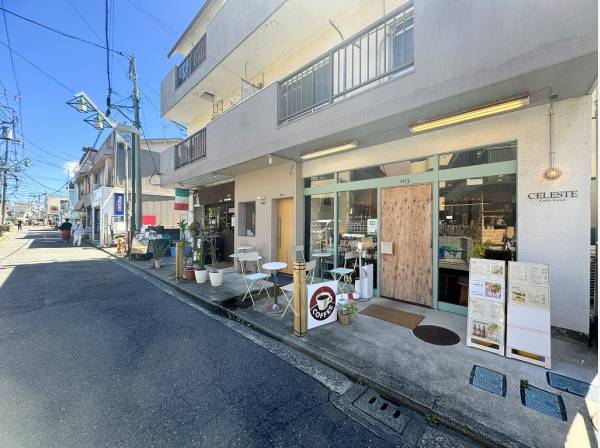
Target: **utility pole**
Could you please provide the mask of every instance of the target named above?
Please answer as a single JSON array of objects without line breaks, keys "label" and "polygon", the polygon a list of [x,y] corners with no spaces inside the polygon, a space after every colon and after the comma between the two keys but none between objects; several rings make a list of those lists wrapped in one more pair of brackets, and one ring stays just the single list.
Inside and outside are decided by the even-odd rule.
[{"label": "utility pole", "polygon": [[13,140],[14,134],[15,114],[13,109],[13,117],[11,122],[2,122],[2,124],[10,124],[12,128],[2,127],[2,132],[1,139],[5,140],[5,150],[2,165],[2,198],[0,204],[0,226],[4,226],[5,218],[7,197],[8,169],[9,145],[9,141]]},{"label": "utility pole", "polygon": [[[140,135],[132,132],[132,166],[131,171],[132,175],[131,196],[131,210],[130,233],[129,241],[132,242],[138,229],[141,228],[142,206],[142,194],[140,144]],[[131,56],[129,60],[129,71],[128,75],[129,79],[133,81],[133,87],[132,98],[134,117],[133,124],[136,129],[141,130],[139,99],[139,92],[137,78],[137,74],[135,57]],[[129,254],[131,258],[131,250]]]}]

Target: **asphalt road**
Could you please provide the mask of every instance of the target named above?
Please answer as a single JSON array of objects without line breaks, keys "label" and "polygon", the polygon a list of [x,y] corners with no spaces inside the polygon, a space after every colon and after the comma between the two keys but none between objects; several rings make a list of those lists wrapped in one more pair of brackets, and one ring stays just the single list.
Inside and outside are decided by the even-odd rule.
[{"label": "asphalt road", "polygon": [[199,446],[213,447],[328,446],[353,447],[384,447],[388,444],[346,416],[328,401],[329,390],[309,376],[208,316],[179,301],[106,257],[102,252],[92,248],[73,248],[56,238],[56,232],[37,232],[0,242],[0,447],[176,447]]}]

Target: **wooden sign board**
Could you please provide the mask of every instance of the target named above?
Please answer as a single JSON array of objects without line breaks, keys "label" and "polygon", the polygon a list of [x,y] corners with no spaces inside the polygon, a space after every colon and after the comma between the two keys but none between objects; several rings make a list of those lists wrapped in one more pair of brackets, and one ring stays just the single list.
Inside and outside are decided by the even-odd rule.
[{"label": "wooden sign board", "polygon": [[506,356],[535,364],[550,369],[551,365],[551,331],[549,281],[549,272],[548,265],[522,262],[509,262],[508,271],[507,338]]},{"label": "wooden sign board", "polygon": [[467,346],[477,348],[504,356],[505,352],[505,278],[506,269],[504,261],[470,258],[468,304]]}]

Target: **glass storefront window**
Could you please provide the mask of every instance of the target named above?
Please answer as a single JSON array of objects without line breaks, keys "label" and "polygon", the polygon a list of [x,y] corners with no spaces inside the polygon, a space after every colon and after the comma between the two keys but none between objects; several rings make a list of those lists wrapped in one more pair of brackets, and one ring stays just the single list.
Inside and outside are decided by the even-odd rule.
[{"label": "glass storefront window", "polygon": [[326,174],[320,175],[304,178],[304,187],[306,188],[323,186],[330,185],[334,183],[334,173],[330,173]]},{"label": "glass storefront window", "polygon": [[420,173],[433,170],[434,157],[429,157],[404,161],[397,162],[381,165],[338,172],[338,183],[343,183],[364,180]]},{"label": "glass storefront window", "polygon": [[493,163],[516,160],[516,142],[510,142],[506,143],[498,144],[446,154],[439,155],[439,169],[442,170],[470,166]]},{"label": "glass storefront window", "polygon": [[305,252],[306,259],[312,259],[311,253],[315,252],[329,252],[333,253],[334,239],[334,196],[332,192],[328,194],[319,194],[305,197],[305,245],[307,245]]},{"label": "glass storefront window", "polygon": [[468,296],[469,261],[471,257],[510,260],[516,260],[516,175],[512,174],[444,181],[439,181],[439,239],[438,244],[439,274],[438,297],[440,301],[467,306]]},{"label": "glass storefront window", "polygon": [[[362,243],[362,264],[373,264],[373,272],[376,277],[377,267],[377,188],[368,189],[348,191],[338,193],[338,266],[351,268],[359,264],[357,243]],[[374,287],[376,287],[376,278],[374,279]],[[354,276],[359,275],[356,269]]]}]

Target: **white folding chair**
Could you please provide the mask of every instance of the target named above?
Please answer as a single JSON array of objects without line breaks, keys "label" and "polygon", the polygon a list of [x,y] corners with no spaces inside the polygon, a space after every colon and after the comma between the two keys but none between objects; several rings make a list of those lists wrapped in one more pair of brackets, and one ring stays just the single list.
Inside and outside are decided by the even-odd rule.
[{"label": "white folding chair", "polygon": [[298,260],[297,255],[299,252],[301,255],[301,260],[305,260],[304,250],[304,246],[302,245],[293,245],[290,247],[290,251],[292,255],[292,261],[296,261]]},{"label": "white folding chair", "polygon": [[[240,253],[237,258],[240,263],[241,274],[246,288],[246,292],[241,301],[243,302],[246,298],[250,297],[253,306],[255,304],[254,299],[254,295],[258,296],[264,289],[269,299],[270,297],[268,290],[268,283],[266,279],[270,278],[270,275],[262,272],[261,273],[259,261],[262,257],[258,256],[258,252],[251,252],[249,253]],[[246,262],[252,263],[256,261],[257,271],[253,273],[246,273]],[[257,282],[261,284],[261,288],[256,292],[252,293],[252,287]]]},{"label": "white folding chair", "polygon": [[[344,266],[332,269],[327,271],[332,275],[333,279],[337,281],[339,289],[341,293],[347,293],[344,289],[345,285],[349,287],[350,291],[354,290],[353,289],[352,284],[352,274],[356,268],[357,264],[357,252],[349,251],[344,254]],[[353,267],[348,269],[347,265],[349,260],[354,260]]]},{"label": "white folding chair", "polygon": [[310,276],[310,284],[314,283],[314,275],[316,267],[317,261],[318,260],[314,259],[313,260],[306,262],[306,266],[307,280]]}]

